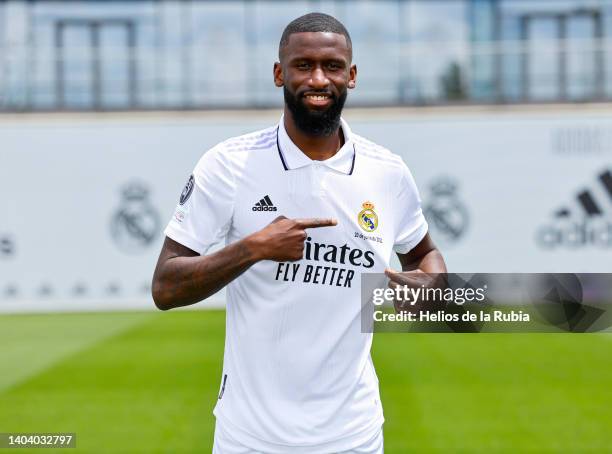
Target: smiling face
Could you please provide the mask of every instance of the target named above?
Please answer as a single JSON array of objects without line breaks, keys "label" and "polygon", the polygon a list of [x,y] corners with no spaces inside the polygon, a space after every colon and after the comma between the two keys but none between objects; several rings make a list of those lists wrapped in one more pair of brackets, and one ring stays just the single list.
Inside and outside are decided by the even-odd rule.
[{"label": "smiling face", "polygon": [[297,128],[307,134],[317,136],[328,136],[337,131],[340,123],[340,115],[346,99],[348,88],[355,88],[357,67],[351,63],[352,53],[344,35],[330,32],[301,32],[291,34],[287,44],[280,49],[280,62],[274,64],[274,77],[275,85],[284,89],[285,103]]}]

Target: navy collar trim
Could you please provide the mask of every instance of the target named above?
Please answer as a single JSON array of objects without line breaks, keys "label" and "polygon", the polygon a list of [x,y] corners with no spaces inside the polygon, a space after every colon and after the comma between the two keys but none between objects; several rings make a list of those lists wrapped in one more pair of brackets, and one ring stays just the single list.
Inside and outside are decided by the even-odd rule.
[{"label": "navy collar trim", "polygon": [[279,140],[279,127],[281,126],[277,126],[276,135],[276,139],[277,149],[283,166],[285,171],[288,171],[289,169],[287,165],[284,157],[280,147]]},{"label": "navy collar trim", "polygon": [[[276,138],[277,150],[282,164],[285,171],[291,170],[288,167],[280,146],[279,139],[279,127],[281,126],[277,126],[276,134]],[[349,176],[352,175],[355,167],[356,154],[356,150],[354,142],[353,144],[353,156],[350,170],[348,174]]]}]

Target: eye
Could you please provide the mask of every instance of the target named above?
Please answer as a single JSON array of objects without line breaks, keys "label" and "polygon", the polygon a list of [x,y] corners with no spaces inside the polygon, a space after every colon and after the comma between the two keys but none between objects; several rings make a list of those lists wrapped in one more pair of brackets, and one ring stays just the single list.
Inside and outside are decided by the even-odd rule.
[{"label": "eye", "polygon": [[296,66],[298,69],[302,70],[306,70],[310,68],[310,64],[307,62],[298,62]]},{"label": "eye", "polygon": [[341,69],[342,67],[339,63],[335,62],[331,62],[327,64],[328,69],[335,71]]}]

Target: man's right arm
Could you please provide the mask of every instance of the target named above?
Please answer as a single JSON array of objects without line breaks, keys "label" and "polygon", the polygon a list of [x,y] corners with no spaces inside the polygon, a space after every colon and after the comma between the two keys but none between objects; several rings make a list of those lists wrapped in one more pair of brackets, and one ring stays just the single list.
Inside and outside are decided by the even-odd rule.
[{"label": "man's right arm", "polygon": [[288,219],[281,216],[263,229],[212,254],[201,256],[196,252],[167,237],[164,242],[157,264],[152,283],[152,293],[156,306],[162,310],[194,304],[212,295],[239,276],[251,266],[261,260],[288,261],[300,260],[303,256],[304,242],[307,237],[305,229],[310,228],[332,226],[338,223],[332,219]]}]

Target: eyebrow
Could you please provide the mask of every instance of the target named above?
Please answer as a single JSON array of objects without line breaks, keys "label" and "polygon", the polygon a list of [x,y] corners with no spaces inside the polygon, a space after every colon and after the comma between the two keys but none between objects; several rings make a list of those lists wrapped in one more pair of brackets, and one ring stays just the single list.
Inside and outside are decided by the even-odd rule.
[{"label": "eyebrow", "polygon": [[349,64],[349,60],[343,57],[331,56],[325,56],[321,58],[316,58],[312,56],[295,56],[287,59],[288,63],[294,63],[304,61],[314,61],[333,62],[341,64],[346,66]]}]

